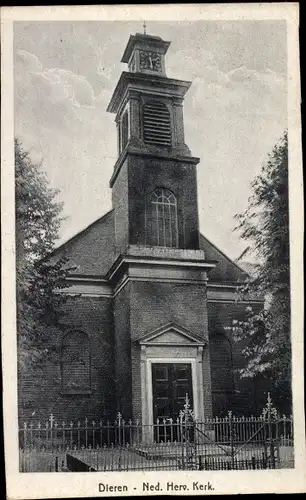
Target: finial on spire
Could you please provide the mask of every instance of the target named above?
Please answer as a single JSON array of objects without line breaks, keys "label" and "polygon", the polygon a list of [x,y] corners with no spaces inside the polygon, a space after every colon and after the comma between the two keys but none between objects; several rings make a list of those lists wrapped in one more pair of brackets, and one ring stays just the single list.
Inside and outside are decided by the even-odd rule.
[{"label": "finial on spire", "polygon": [[144,31],[144,35],[146,35],[146,26],[147,28],[145,20],[143,24]]}]

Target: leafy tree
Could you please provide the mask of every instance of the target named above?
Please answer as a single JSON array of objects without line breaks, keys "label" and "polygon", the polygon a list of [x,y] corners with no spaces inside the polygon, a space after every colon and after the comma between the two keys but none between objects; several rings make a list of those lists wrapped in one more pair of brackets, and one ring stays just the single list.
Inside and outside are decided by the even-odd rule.
[{"label": "leafy tree", "polygon": [[65,255],[56,260],[49,258],[59,234],[62,205],[56,201],[57,191],[50,188],[46,175],[42,170],[42,165],[34,163],[27,152],[23,148],[20,141],[15,139],[15,175],[16,237],[16,278],[17,312],[17,333],[19,372],[21,376],[39,365],[49,353],[47,332],[50,325],[62,328],[63,305],[67,299],[56,291],[64,286],[64,280],[69,270],[68,265],[68,260]]},{"label": "leafy tree", "polygon": [[251,184],[253,193],[249,200],[247,209],[241,214],[236,215],[238,224],[236,229],[240,230],[242,238],[248,241],[249,246],[247,253],[254,252],[258,261],[255,271],[255,276],[238,291],[243,296],[247,294],[265,296],[265,307],[257,313],[248,307],[246,313],[246,319],[243,323],[233,322],[234,337],[241,347],[241,351],[245,359],[245,366],[239,370],[241,377],[255,377],[260,374],[271,376],[275,392],[274,395],[278,401],[279,406],[289,408],[291,404],[291,345],[290,322],[290,274],[289,251],[289,218],[288,195],[288,146],[287,131],[275,146],[262,168],[261,172]]}]

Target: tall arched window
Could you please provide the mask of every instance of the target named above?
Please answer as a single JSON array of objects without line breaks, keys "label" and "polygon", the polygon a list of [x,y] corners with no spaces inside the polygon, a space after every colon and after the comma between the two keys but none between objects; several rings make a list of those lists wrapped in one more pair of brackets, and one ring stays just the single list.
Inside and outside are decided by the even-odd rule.
[{"label": "tall arched window", "polygon": [[143,109],[143,134],[144,142],[153,144],[159,146],[171,146],[172,139],[171,124],[170,113],[167,107],[163,102],[155,101],[151,101],[144,104]]},{"label": "tall arched window", "polygon": [[73,393],[90,391],[90,346],[88,337],[83,331],[72,331],[65,335],[62,342],[61,362],[62,388],[63,392],[69,392]]},{"label": "tall arched window", "polygon": [[177,201],[175,196],[170,190],[163,188],[157,188],[151,195],[147,205],[147,242],[152,245],[168,247],[178,247],[178,232],[177,209]]}]

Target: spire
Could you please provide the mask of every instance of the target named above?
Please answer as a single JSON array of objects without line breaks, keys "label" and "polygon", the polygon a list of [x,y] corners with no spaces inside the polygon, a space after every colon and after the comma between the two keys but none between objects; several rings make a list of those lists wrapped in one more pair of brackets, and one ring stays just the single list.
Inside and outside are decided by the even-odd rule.
[{"label": "spire", "polygon": [[146,32],[146,26],[147,28],[145,20],[143,24],[144,31],[144,35],[148,34]]}]

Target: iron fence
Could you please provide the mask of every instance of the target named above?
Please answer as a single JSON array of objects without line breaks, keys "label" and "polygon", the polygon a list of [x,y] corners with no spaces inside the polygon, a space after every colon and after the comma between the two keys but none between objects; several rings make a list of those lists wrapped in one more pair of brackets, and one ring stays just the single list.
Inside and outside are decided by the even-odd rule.
[{"label": "iron fence", "polygon": [[73,471],[114,471],[145,470],[234,470],[294,467],[293,446],[293,425],[292,418],[280,417],[272,413],[264,413],[258,417],[235,417],[230,411],[227,417],[215,418],[199,421],[181,416],[175,420],[162,418],[152,425],[143,424],[139,421],[124,421],[119,413],[115,422],[99,420],[95,421],[57,422],[52,414],[46,422],[35,422],[25,423],[19,431],[20,463],[20,472]]}]

